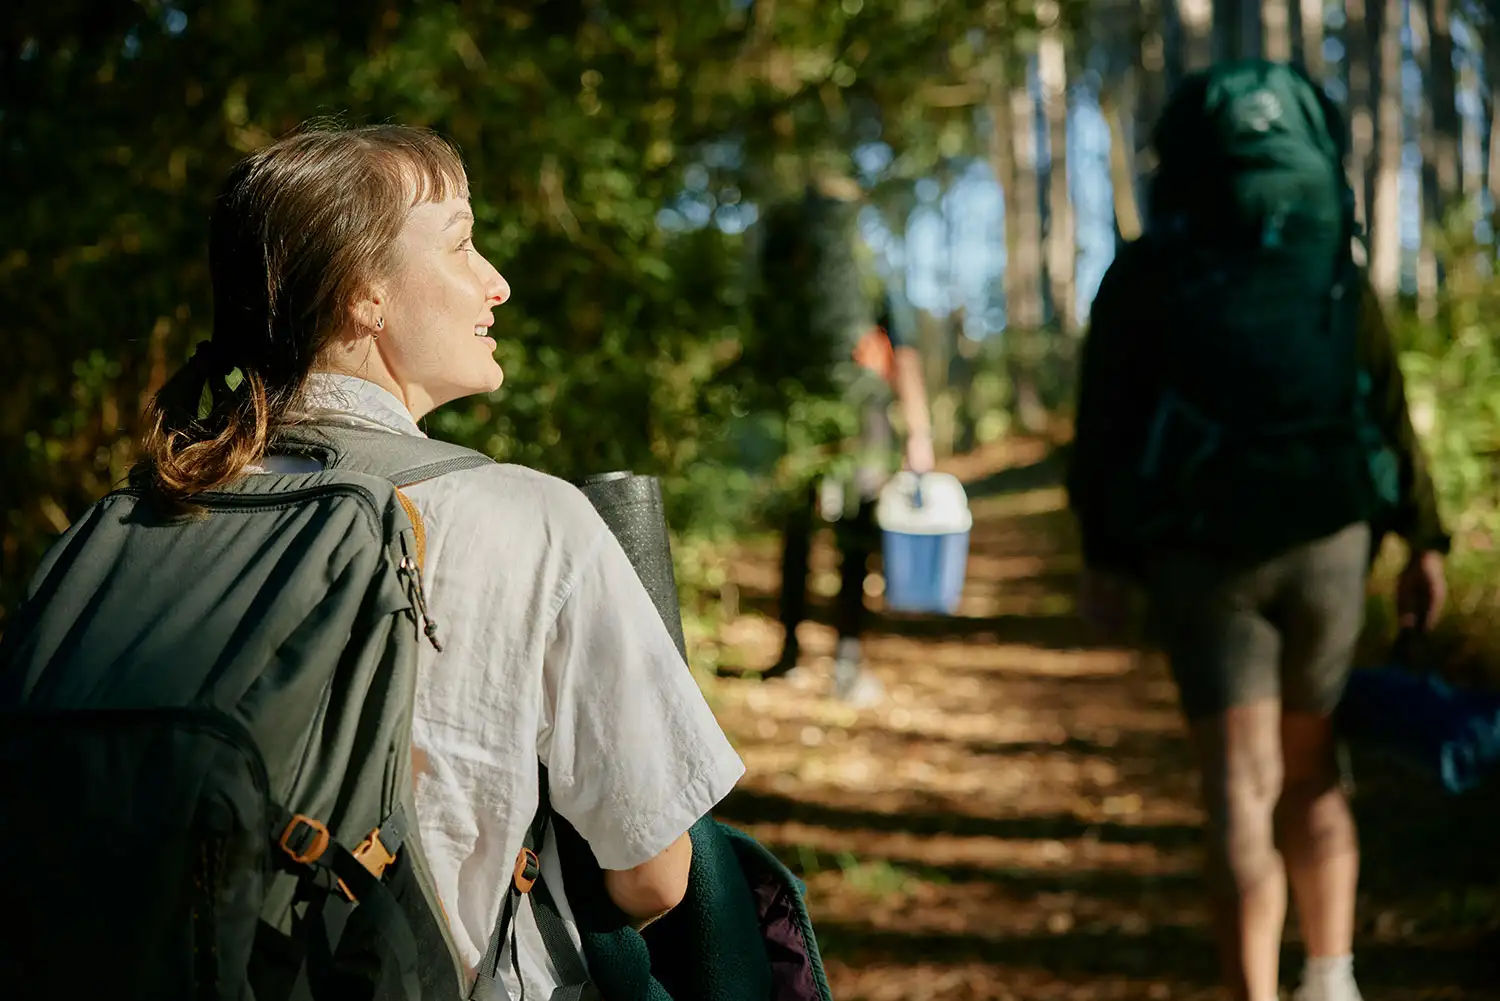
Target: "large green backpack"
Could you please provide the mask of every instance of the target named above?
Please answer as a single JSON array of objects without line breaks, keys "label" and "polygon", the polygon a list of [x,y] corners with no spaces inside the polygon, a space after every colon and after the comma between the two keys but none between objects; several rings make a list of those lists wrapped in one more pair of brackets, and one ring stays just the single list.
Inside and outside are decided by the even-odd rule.
[{"label": "large green backpack", "polygon": [[[1356,353],[1360,275],[1351,254],[1357,234],[1352,194],[1343,170],[1344,132],[1336,107],[1303,72],[1286,64],[1249,61],[1220,64],[1188,76],[1172,95],[1154,134],[1159,164],[1152,180],[1146,231],[1113,264],[1096,303],[1091,336],[1119,341],[1101,353],[1129,361],[1136,403],[1121,407],[1109,447],[1091,450],[1116,468],[1092,503],[1091,515],[1132,549],[1186,548],[1233,557],[1258,557],[1369,516],[1374,498],[1370,476],[1371,424],[1363,417],[1366,390]],[[1125,379],[1123,371],[1099,371],[1095,379]]]},{"label": "large green backpack", "polygon": [[[72,976],[121,1001],[461,998],[464,976],[415,830],[410,729],[418,644],[442,642],[422,596],[422,524],[397,487],[492,461],[481,455],[428,439],[371,431],[304,428],[288,446],[322,456],[326,470],[304,475],[253,475],[201,497],[202,516],[165,521],[138,489],[121,489],[93,505],[50,551],[6,634],[0,657],[0,851],[9,861],[5,900],[16,921],[0,941],[0,981],[13,998],[55,997]],[[504,916],[514,912],[518,888],[513,885]]]}]

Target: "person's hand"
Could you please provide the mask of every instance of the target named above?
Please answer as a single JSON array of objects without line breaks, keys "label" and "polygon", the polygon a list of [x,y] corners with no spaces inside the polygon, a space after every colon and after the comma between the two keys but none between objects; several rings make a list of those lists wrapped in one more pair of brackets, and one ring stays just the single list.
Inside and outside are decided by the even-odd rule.
[{"label": "person's hand", "polygon": [[1093,569],[1085,569],[1080,579],[1077,599],[1079,612],[1088,628],[1100,637],[1114,639],[1123,637],[1127,630],[1131,614],[1133,591],[1129,581],[1115,574]]},{"label": "person's hand", "polygon": [[1443,554],[1432,550],[1425,550],[1414,553],[1397,581],[1396,598],[1399,627],[1404,630],[1429,631],[1436,625],[1446,600],[1447,592]]},{"label": "person's hand", "polygon": [[907,435],[905,446],[905,464],[908,469],[920,475],[933,470],[935,463],[934,448],[930,432],[923,431]]}]

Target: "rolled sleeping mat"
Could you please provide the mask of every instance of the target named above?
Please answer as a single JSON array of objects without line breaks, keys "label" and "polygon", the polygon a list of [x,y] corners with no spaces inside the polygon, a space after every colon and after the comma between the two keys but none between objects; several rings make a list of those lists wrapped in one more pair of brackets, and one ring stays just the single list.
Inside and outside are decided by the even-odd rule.
[{"label": "rolled sleeping mat", "polygon": [[686,661],[686,651],[670,541],[660,484],[656,477],[634,474],[629,471],[614,471],[589,476],[576,483],[601,516],[621,545],[655,605],[681,655]]}]

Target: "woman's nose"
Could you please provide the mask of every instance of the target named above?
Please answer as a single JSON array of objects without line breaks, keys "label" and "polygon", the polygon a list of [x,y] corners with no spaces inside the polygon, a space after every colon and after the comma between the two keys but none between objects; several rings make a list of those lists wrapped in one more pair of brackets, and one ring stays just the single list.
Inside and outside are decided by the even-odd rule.
[{"label": "woman's nose", "polygon": [[496,270],[489,288],[488,300],[495,305],[504,304],[511,296],[511,288],[505,278]]}]

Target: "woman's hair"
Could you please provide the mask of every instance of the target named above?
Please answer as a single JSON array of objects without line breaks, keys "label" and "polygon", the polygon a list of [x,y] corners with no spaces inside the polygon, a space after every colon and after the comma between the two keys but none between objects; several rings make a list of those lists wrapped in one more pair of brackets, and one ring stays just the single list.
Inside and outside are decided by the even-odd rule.
[{"label": "woman's hair", "polygon": [[167,511],[190,511],[192,496],[231,480],[264,455],[274,434],[298,409],[303,384],[332,339],[349,321],[349,310],[371,281],[391,274],[397,235],[414,205],[468,194],[466,173],[456,149],[431,131],[392,125],[345,128],[313,122],[249,155],[232,169],[213,207],[210,225],[210,265],[214,306],[212,335],[158,393],[145,413],[142,470],[154,499]]}]

